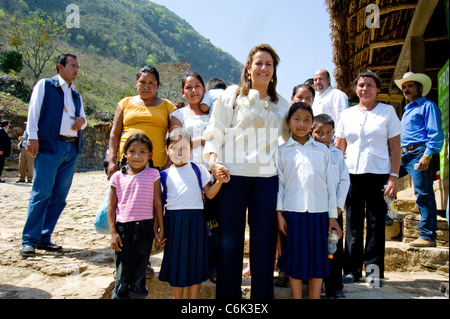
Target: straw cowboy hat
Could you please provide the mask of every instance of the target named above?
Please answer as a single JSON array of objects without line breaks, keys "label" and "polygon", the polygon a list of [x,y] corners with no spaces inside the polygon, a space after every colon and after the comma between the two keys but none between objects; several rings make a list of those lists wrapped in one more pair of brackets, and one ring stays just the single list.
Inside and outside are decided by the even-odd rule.
[{"label": "straw cowboy hat", "polygon": [[401,91],[403,83],[410,81],[413,81],[421,83],[423,87],[422,94],[422,96],[426,96],[429,92],[431,89],[432,83],[431,79],[427,75],[420,73],[418,73],[408,72],[404,74],[402,79],[394,80],[396,84],[400,89]]}]

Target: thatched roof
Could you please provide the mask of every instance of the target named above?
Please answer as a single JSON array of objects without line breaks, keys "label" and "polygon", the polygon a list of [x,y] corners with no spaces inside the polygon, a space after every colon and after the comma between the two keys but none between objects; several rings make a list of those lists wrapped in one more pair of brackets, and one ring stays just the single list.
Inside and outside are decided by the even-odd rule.
[{"label": "thatched roof", "polygon": [[[393,105],[399,108],[403,101],[403,97],[393,81],[402,77],[405,72],[409,71],[426,73],[433,79],[433,88],[437,89],[437,74],[448,59],[449,45],[445,14],[444,0],[326,0],[328,11],[330,15],[330,23],[333,48],[333,60],[336,66],[334,73],[336,81],[335,86],[347,93],[350,98],[355,98],[354,86],[353,81],[359,72],[366,70],[372,70],[382,78],[382,91],[379,95],[379,100]],[[379,11],[379,28],[369,26],[374,22],[371,18],[375,12],[373,7],[367,7],[376,4]],[[433,89],[428,98],[437,100],[437,91]]]}]

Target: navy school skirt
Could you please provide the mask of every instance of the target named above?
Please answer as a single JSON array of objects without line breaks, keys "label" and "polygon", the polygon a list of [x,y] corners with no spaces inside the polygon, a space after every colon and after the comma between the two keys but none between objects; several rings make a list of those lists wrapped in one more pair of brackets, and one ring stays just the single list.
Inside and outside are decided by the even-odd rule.
[{"label": "navy school skirt", "polygon": [[207,259],[207,227],[202,210],[166,210],[164,220],[164,232],[167,239],[164,249],[164,254],[159,276],[159,280],[167,282],[173,287],[188,287],[196,284],[200,284],[208,278]]},{"label": "navy school skirt", "polygon": [[300,280],[307,280],[317,278],[329,278],[328,245],[327,241],[328,235],[328,213],[308,213],[286,212],[286,210],[283,214],[286,220],[287,226],[287,234],[284,247],[278,262],[278,268],[287,273],[290,277]]}]

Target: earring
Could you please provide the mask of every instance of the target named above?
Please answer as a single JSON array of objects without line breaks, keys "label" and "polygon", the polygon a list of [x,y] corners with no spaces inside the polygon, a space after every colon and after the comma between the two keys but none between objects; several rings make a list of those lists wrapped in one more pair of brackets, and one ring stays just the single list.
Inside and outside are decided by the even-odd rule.
[{"label": "earring", "polygon": [[248,78],[249,81],[251,81],[251,75],[249,74],[247,78]]},{"label": "earring", "polygon": [[274,82],[273,78],[269,81],[272,83]]}]

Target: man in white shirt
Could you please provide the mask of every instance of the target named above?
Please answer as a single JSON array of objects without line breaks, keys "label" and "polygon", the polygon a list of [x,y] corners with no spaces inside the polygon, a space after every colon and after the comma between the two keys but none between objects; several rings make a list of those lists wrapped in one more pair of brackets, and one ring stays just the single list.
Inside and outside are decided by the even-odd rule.
[{"label": "man in white shirt", "polygon": [[60,251],[62,247],[51,243],[51,235],[66,204],[66,198],[70,189],[77,159],[83,145],[81,130],[87,126],[81,97],[74,87],[73,81],[77,78],[79,68],[76,56],[69,54],[63,54],[58,57],[57,64],[57,75],[50,79],[41,79],[34,87],[29,106],[27,125],[27,152],[34,157],[34,181],[29,201],[27,217],[22,236],[22,249],[19,253],[24,257],[34,256],[36,248],[51,251]]},{"label": "man in white shirt", "polygon": [[343,92],[331,86],[331,79],[328,70],[320,69],[315,72],[314,77],[314,89],[316,92],[312,108],[315,116],[321,114],[326,114],[330,116],[337,125],[341,112],[348,107],[348,99],[347,95]]}]

